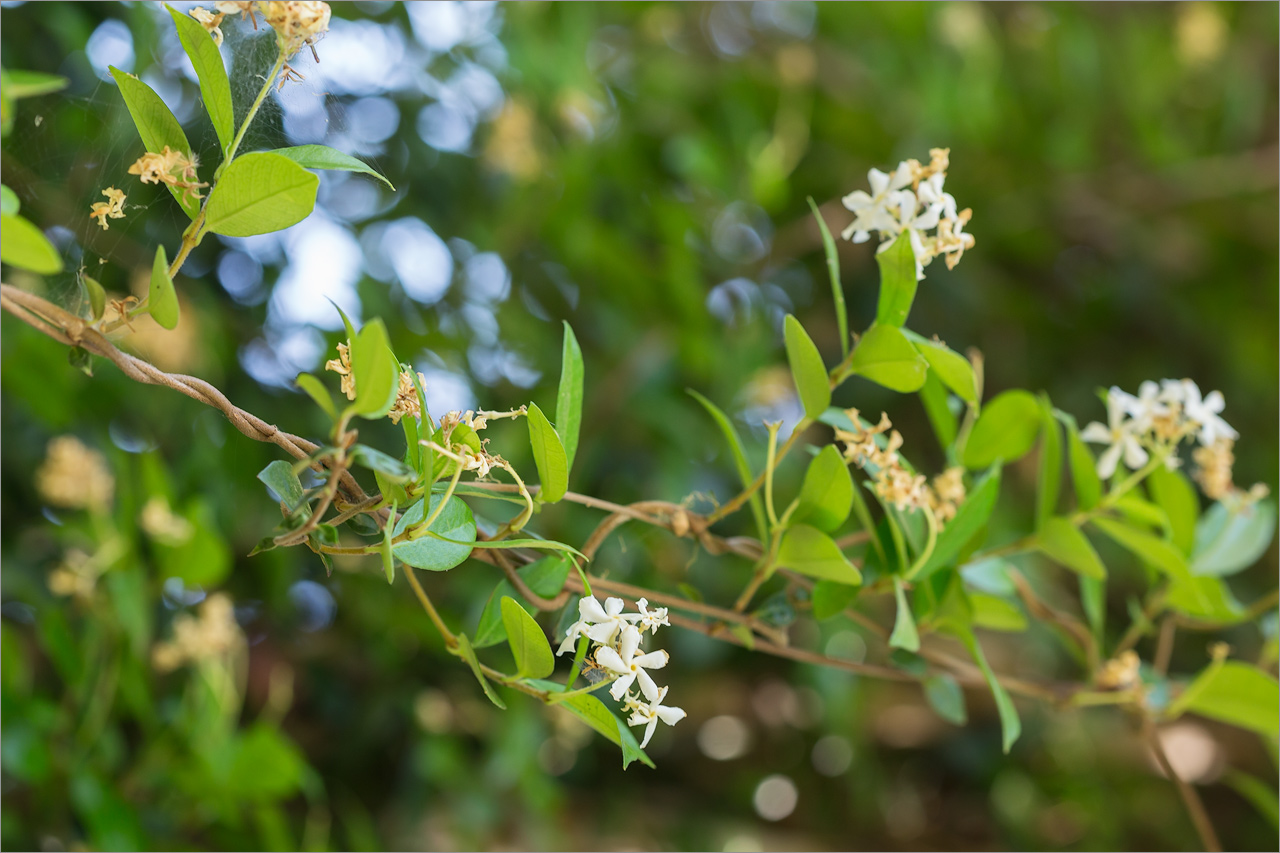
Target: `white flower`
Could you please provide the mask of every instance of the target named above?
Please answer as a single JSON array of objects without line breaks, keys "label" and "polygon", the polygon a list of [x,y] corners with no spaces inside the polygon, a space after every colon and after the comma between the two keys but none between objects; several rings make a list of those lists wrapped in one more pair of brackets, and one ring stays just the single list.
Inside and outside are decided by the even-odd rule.
[{"label": "white flower", "polygon": [[637,608],[639,612],[638,624],[641,635],[646,629],[655,634],[659,626],[670,626],[668,618],[668,609],[664,607],[657,608],[651,611],[647,609],[648,601],[644,598],[640,598],[637,602]]},{"label": "white flower", "polygon": [[640,618],[639,614],[621,614],[626,603],[620,598],[607,598],[603,607],[594,596],[584,596],[579,602],[579,620],[571,625],[567,631],[565,639],[557,650],[557,655],[573,649],[578,636],[584,634],[598,643],[611,644],[619,632],[633,621]]},{"label": "white flower", "polygon": [[646,725],[646,731],[640,745],[642,750],[648,744],[660,719],[668,725],[674,725],[686,717],[686,712],[679,707],[665,706],[661,704],[670,688],[664,686],[651,694],[646,692],[647,703],[641,702],[633,697],[628,697],[626,705],[632,712],[628,720],[629,726]]},{"label": "white flower", "polygon": [[620,646],[616,652],[611,646],[602,646],[595,652],[595,659],[598,664],[618,677],[610,691],[613,698],[619,701],[634,682],[638,681],[642,691],[646,696],[656,694],[658,688],[645,670],[665,668],[669,658],[667,652],[661,650],[644,654],[639,653],[641,638],[639,631],[631,624],[622,629]]},{"label": "white flower", "polygon": [[1109,391],[1107,403],[1108,413],[1108,426],[1093,421],[1079,434],[1084,441],[1111,445],[1098,460],[1097,473],[1103,480],[1113,476],[1122,454],[1127,468],[1138,469],[1148,461],[1148,455],[1135,434],[1136,422],[1126,419],[1126,413],[1140,402],[1137,398],[1113,386]]},{"label": "white flower", "polygon": [[1181,383],[1183,390],[1183,406],[1185,416],[1200,427],[1199,440],[1202,445],[1211,446],[1221,437],[1237,439],[1239,434],[1218,415],[1225,408],[1225,400],[1220,391],[1213,391],[1202,398],[1200,390],[1194,381],[1185,378]]},{"label": "white flower", "polygon": [[1140,433],[1150,428],[1155,418],[1170,414],[1168,403],[1180,403],[1181,399],[1170,395],[1167,382],[1164,390],[1153,381],[1145,380],[1139,387],[1139,392],[1136,397],[1122,391],[1125,410],[1134,420],[1133,429]]},{"label": "white flower", "polygon": [[895,215],[889,211],[895,192],[911,183],[911,171],[905,160],[892,172],[887,174],[874,168],[868,171],[868,179],[872,193],[857,189],[842,199],[844,206],[856,215],[855,221],[842,232],[842,237],[860,243],[869,240],[869,231],[891,232],[896,233],[898,229]]}]

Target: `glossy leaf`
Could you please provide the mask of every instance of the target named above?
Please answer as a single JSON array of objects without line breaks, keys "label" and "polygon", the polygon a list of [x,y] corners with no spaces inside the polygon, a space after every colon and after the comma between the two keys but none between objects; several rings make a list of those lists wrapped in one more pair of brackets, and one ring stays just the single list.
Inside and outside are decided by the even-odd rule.
[{"label": "glossy leaf", "polygon": [[269,152],[256,152],[239,156],[227,166],[217,184],[211,191],[205,207],[206,227],[214,233],[235,237],[247,237],[276,231],[292,226],[307,217],[314,209],[319,178],[286,156]]},{"label": "glossy leaf", "polygon": [[1164,601],[1172,610],[1197,620],[1225,625],[1237,624],[1245,619],[1247,612],[1240,604],[1222,579],[1210,576],[1194,576],[1188,579],[1171,584]]},{"label": "glossy leaf", "polygon": [[500,602],[502,618],[507,635],[507,641],[517,666],[517,675],[521,677],[544,678],[554,671],[554,656],[544,632],[534,619],[517,601],[510,597],[503,597]]},{"label": "glossy leaf", "polygon": [[905,229],[888,248],[877,252],[876,257],[881,276],[876,322],[888,326],[900,327],[905,323],[910,311],[918,285],[915,253],[911,245],[909,232]]},{"label": "glossy leaf", "polygon": [[571,327],[566,320],[564,324],[564,335],[562,351],[562,368],[558,387],[556,411],[556,429],[564,448],[567,469],[571,470],[578,446],[583,400],[584,368],[581,350]]},{"label": "glossy leaf", "polygon": [[1061,484],[1063,453],[1061,433],[1051,405],[1046,396],[1042,395],[1040,401],[1042,415],[1041,422],[1041,446],[1037,480],[1036,505],[1035,522],[1038,531],[1057,509]]},{"label": "glossy leaf", "polygon": [[1037,548],[1053,560],[1083,576],[1101,580],[1106,578],[1106,569],[1097,553],[1083,532],[1066,518],[1060,517],[1052,517],[1045,522],[1036,538]]},{"label": "glossy leaf", "polygon": [[[701,403],[719,427],[728,445],[741,483],[744,488],[749,487],[754,479],[740,437],[732,423],[723,411],[703,395],[692,389],[686,389],[689,394]],[[760,540],[765,541],[768,537],[768,529],[761,500],[758,491],[751,498],[749,503]]]},{"label": "glossy leaf", "polygon": [[300,373],[295,381],[298,387],[309,395],[331,418],[336,419],[337,411],[330,392],[318,378],[308,373]]},{"label": "glossy leaf", "polygon": [[903,649],[912,652],[918,652],[920,645],[918,631],[908,602],[905,595],[904,587],[900,579],[894,577],[894,590],[896,606],[896,615],[894,627],[888,642],[891,647]]},{"label": "glossy leaf", "polygon": [[95,321],[101,319],[105,313],[106,303],[106,293],[100,282],[87,275],[81,275],[79,278],[90,306],[91,316]]},{"label": "glossy leaf", "polygon": [[[190,158],[192,150],[179,122],[165,103],[151,87],[137,77],[111,66],[110,72],[118,87],[132,118],[146,151],[160,154],[166,146]],[[200,210],[200,202],[181,188],[165,185],[189,218],[194,219]]]},{"label": "glossy leaf", "polygon": [[[595,696],[588,694],[580,694],[549,703],[567,711],[612,742],[620,746],[623,754],[623,769],[636,760],[652,768],[654,763],[640,748],[631,730],[620,720]],[[563,685],[550,681],[530,679],[528,683],[532,686],[554,693],[563,692]]]},{"label": "glossy leaf", "polygon": [[977,402],[977,389],[976,378],[972,365],[968,359],[952,350],[939,341],[927,339],[922,336],[904,329],[904,333],[926,360],[931,371],[948,388],[966,402]]},{"label": "glossy leaf", "polygon": [[955,632],[979,667],[995,699],[1002,729],[1002,750],[1007,754],[1021,735],[1021,721],[1015,706],[1006,690],[998,681],[972,631],[966,629]]},{"label": "glossy leaf", "polygon": [[1200,575],[1225,576],[1234,574],[1253,565],[1270,545],[1276,527],[1276,504],[1268,499],[1240,507],[1233,511],[1220,502],[1216,503],[1207,510],[1197,525],[1191,563],[1193,573]]},{"label": "glossy leaf", "polygon": [[1054,412],[1067,428],[1067,445],[1069,466],[1079,509],[1084,510],[1093,509],[1101,500],[1102,488],[1101,481],[1096,472],[1096,462],[1091,452],[1081,439],[1074,417],[1062,412]]},{"label": "glossy leaf", "polygon": [[484,693],[494,705],[501,709],[506,710],[505,702],[500,698],[484,674],[474,650],[465,634],[456,635],[459,654],[472,670]]},{"label": "glossy leaf", "polygon": [[1200,513],[1199,502],[1194,488],[1186,476],[1178,471],[1159,466],[1152,471],[1147,480],[1154,501],[1164,512],[1169,524],[1173,543],[1185,555],[1190,555],[1195,543],[1196,523]]},{"label": "glossy leaf", "polygon": [[938,534],[933,552],[912,580],[922,580],[958,558],[962,551],[987,524],[998,498],[1001,481],[1001,467],[997,463],[975,483],[954,517]]},{"label": "glossy leaf", "polygon": [[842,525],[849,515],[853,499],[853,481],[844,458],[834,445],[828,445],[811,460],[806,472],[798,499],[797,507],[791,518],[793,522],[805,522],[827,533],[832,533]]},{"label": "glossy leaf", "polygon": [[783,534],[777,558],[777,566],[790,569],[810,577],[832,580],[842,583],[857,585],[861,583],[861,575],[831,538],[817,528],[804,524],[793,525]]},{"label": "glossy leaf", "polygon": [[[511,597],[523,606],[532,616],[536,608],[520,596],[510,582],[504,579],[498,584],[488,600],[478,623],[473,644],[477,648],[493,645],[506,639],[506,629],[502,618],[501,603],[504,597]],[[570,568],[568,558],[562,555],[553,555],[538,560],[517,570],[521,579],[533,593],[544,598],[553,598],[562,590]]]},{"label": "glossy leaf", "polygon": [[1237,661],[1221,661],[1209,665],[1169,708],[1168,715],[1174,717],[1191,712],[1252,731],[1274,740],[1280,735],[1280,716],[1276,713],[1280,704],[1280,685],[1274,677],[1253,666]]},{"label": "glossy leaf", "polygon": [[930,372],[919,392],[921,401],[939,444],[945,450],[951,448],[957,436],[958,428],[957,416],[948,405],[948,393],[935,372]]},{"label": "glossy leaf", "polygon": [[785,345],[792,376],[807,418],[816,419],[830,406],[831,396],[830,381],[820,353],[803,327],[793,315],[787,315],[784,324]]},{"label": "glossy leaf", "polygon": [[842,357],[848,355],[850,338],[846,305],[839,273],[839,261],[836,243],[816,203],[811,196],[807,200],[817,223],[823,247],[825,260],[828,271],[841,346]]},{"label": "glossy leaf", "polygon": [[935,712],[942,718],[953,725],[962,726],[967,723],[967,710],[963,691],[956,680],[948,674],[934,674],[925,678],[922,684],[926,699]]},{"label": "glossy leaf", "polygon": [[387,332],[382,320],[377,317],[365,324],[350,343],[350,357],[355,385],[356,398],[348,407],[356,414],[367,419],[375,420],[384,417],[394,404],[398,392],[399,363],[391,351]]},{"label": "glossy leaf", "polygon": [[829,580],[819,580],[815,584],[811,592],[812,613],[815,619],[822,621],[829,619],[841,613],[857,598],[858,588],[847,584]]},{"label": "glossy leaf", "polygon": [[562,499],[567,490],[568,482],[568,463],[565,449],[558,434],[537,405],[530,403],[527,420],[534,460],[539,476],[541,487],[537,497],[543,502],[554,503]]},{"label": "glossy leaf", "polygon": [[1041,427],[1040,405],[1034,395],[1022,390],[1009,390],[998,395],[985,405],[969,436],[964,449],[963,463],[970,468],[987,467],[997,460],[1009,463],[1026,454],[1034,444]]},{"label": "glossy leaf", "polygon": [[235,134],[231,92],[229,82],[219,49],[203,26],[189,15],[177,11],[166,4],[166,8],[174,20],[179,38],[187,55],[191,61],[200,83],[201,95],[224,153],[228,150]]},{"label": "glossy leaf", "polygon": [[[454,541],[446,542],[424,535],[412,540],[396,544],[393,548],[394,556],[410,566],[431,571],[447,571],[462,563],[469,556],[476,538],[476,527],[471,510],[461,498],[452,497],[427,530]],[[398,536],[411,526],[421,523],[438,505],[442,495],[431,494],[428,515],[424,515],[425,500],[421,500],[410,507],[396,524],[393,536]]]},{"label": "glossy leaf", "polygon": [[392,584],[395,578],[393,545],[392,541],[394,525],[396,518],[397,503],[393,501],[390,511],[389,523],[384,526],[382,533],[382,540],[380,548],[380,555],[383,563],[384,571],[388,584]]},{"label": "glossy leaf", "polygon": [[997,596],[974,592],[969,594],[973,623],[975,627],[1004,632],[1022,632],[1028,629],[1028,622],[1024,613],[1013,603]]},{"label": "glossy leaf", "polygon": [[1149,533],[1112,518],[1099,517],[1092,519],[1091,523],[1112,539],[1147,563],[1168,575],[1176,582],[1186,581],[1191,578],[1190,570],[1185,558],[1172,544]]},{"label": "glossy leaf", "polygon": [[285,157],[308,169],[349,171],[368,175],[384,183],[391,189],[395,189],[388,179],[364,162],[354,157],[327,146],[315,144],[304,145],[274,149],[270,152]]},{"label": "glossy leaf", "polygon": [[257,478],[272,490],[289,511],[293,512],[304,503],[305,495],[302,485],[291,463],[281,460],[275,460],[268,464],[263,470],[258,473]]},{"label": "glossy leaf", "polygon": [[38,227],[23,217],[12,214],[0,214],[0,262],[45,275],[59,273],[63,268],[63,261],[57,250]]},{"label": "glossy leaf", "polygon": [[356,464],[379,473],[390,481],[402,484],[411,481],[414,476],[414,471],[402,461],[367,445],[357,444],[351,447],[350,454],[352,461]]},{"label": "glossy leaf", "polygon": [[179,320],[179,305],[172,279],[169,274],[169,263],[163,245],[158,245],[154,258],[147,304],[148,311],[158,324],[167,329],[175,328]]},{"label": "glossy leaf", "polygon": [[0,214],[7,215],[15,215],[19,213],[20,207],[20,200],[14,191],[6,185],[0,184]]},{"label": "glossy leaf", "polygon": [[883,325],[876,323],[858,341],[850,365],[854,373],[892,390],[904,393],[917,391],[924,385],[928,371],[928,363],[907,338],[900,329],[892,325]]}]

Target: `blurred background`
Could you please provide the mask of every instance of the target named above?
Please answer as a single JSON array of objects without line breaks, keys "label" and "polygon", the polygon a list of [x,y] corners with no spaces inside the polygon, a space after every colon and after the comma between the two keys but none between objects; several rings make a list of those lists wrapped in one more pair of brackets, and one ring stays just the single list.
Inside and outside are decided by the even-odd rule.
[{"label": "blurred background", "polygon": [[[758,462],[765,419],[797,417],[781,344],[781,316],[797,313],[830,364],[840,349],[817,231],[805,200],[812,195],[836,233],[852,219],[838,199],[865,184],[867,170],[950,146],[949,190],[972,211],[977,245],[954,271],[930,266],[909,325],[986,356],[987,397],[1010,386],[1041,390],[1084,423],[1104,416],[1097,388],[1184,375],[1226,395],[1226,419],[1238,429],[1237,482],[1277,484],[1277,7],[1273,4],[744,4],[528,4],[335,2],[329,36],[293,63],[306,79],[272,95],[247,149],[322,142],[370,161],[395,184],[395,192],[363,176],[323,172],[316,214],[287,231],[250,239],[206,238],[179,277],[184,319],[173,333],[143,322],[122,344],[167,370],[196,374],[281,429],[321,439],[326,421],[291,382],[333,356],[341,323],[328,298],[358,318],[385,317],[398,355],[424,372],[431,411],[553,401],[564,319],[573,325],[586,357],[586,408],[572,489],[615,501],[733,495],[735,476],[715,427],[684,390],[696,388],[731,412]],[[91,379],[68,364],[66,350],[6,315],[2,337],[3,779],[0,836],[5,848],[948,849],[1192,849],[1197,841],[1172,785],[1156,771],[1125,716],[1105,708],[1072,714],[1021,703],[1025,735],[1006,757],[989,694],[969,690],[967,727],[940,720],[913,685],[885,684],[763,657],[672,628],[659,637],[680,664],[665,671],[687,719],[649,745],[659,769],[621,769],[616,747],[517,696],[499,713],[435,634],[402,581],[389,588],[377,560],[341,562],[329,578],[316,555],[298,548],[245,557],[275,523],[277,509],[254,474],[282,453],[238,435],[217,413],[171,391],[134,384],[103,362]],[[22,101],[3,149],[3,179],[64,253],[68,272],[42,279],[12,271],[5,279],[75,307],[79,266],[119,295],[144,291],[154,244],[176,245],[185,220],[169,196],[124,174],[143,150],[106,68],[135,72],[162,94],[210,165],[218,150],[190,65],[159,3],[1,3],[3,65],[67,76],[65,93]],[[1197,783],[1228,849],[1268,849],[1277,830],[1242,797],[1239,770],[1274,780],[1274,756],[1240,730],[1189,719],[1164,733],[1182,773]],[[593,570],[669,592],[688,581],[714,602],[733,601],[751,568],[654,531],[624,527],[601,552]],[[115,485],[111,510],[88,514],[47,506],[34,482],[50,438],[66,433],[101,453]],[[168,673],[152,665],[152,647],[195,625],[214,631],[216,590],[229,595],[244,642],[218,659]],[[1044,677],[1079,677],[1047,629],[981,637],[997,669]],[[835,402],[891,414],[917,464],[943,464],[918,402],[853,380]],[[458,629],[471,631],[499,574],[476,561],[422,580]],[[271,38],[230,17],[222,25],[238,116],[273,60]],[[804,617],[791,626],[794,643],[851,659],[878,658],[882,649],[842,617],[819,625]],[[872,244],[839,244],[852,328],[873,319],[877,279]],[[1027,523],[1035,458],[1012,466],[993,537]],[[539,532],[580,545],[600,514],[564,504],[537,517]],[[103,233],[86,215],[103,187],[128,185],[130,215]],[[1275,586],[1276,546],[1232,585],[1245,603]],[[1172,671],[1194,673],[1206,663],[1207,636],[1180,634]],[[531,469],[522,428],[496,425],[491,449]],[[1140,577],[1113,583],[1108,631],[1122,633]],[[1275,635],[1275,616],[1225,636],[1246,657]],[[362,440],[399,452],[398,428],[362,426]],[[1043,594],[1070,609],[1075,587],[1047,584]],[[113,564],[98,582],[91,562]]]}]

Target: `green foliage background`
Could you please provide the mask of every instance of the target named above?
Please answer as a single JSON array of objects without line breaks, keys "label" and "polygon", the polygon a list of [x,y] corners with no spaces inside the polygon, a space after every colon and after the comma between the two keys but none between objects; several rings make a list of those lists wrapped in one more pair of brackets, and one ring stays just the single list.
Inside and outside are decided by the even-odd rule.
[{"label": "green foliage background", "polygon": [[[486,409],[553,400],[563,318],[573,323],[586,358],[586,405],[572,489],[617,501],[734,493],[733,466],[689,386],[736,413],[777,403],[782,312],[796,312],[830,364],[840,351],[809,195],[836,229],[849,221],[837,199],[864,184],[867,169],[950,146],[949,190],[973,212],[977,245],[954,272],[935,264],[920,287],[912,328],[985,353],[987,396],[1011,386],[1042,390],[1082,422],[1103,417],[1096,388],[1185,375],[1226,394],[1228,421],[1239,430],[1237,481],[1277,484],[1277,16],[1275,4],[858,4],[818,5],[521,4],[471,8],[454,45],[446,18],[416,23],[399,3],[334,3],[334,31],[281,97],[322,101],[325,121],[294,125],[273,102],[253,147],[325,141],[371,160],[398,188],[394,194],[360,176],[321,175],[321,207],[337,227],[358,235],[408,217],[502,259],[511,281],[508,298],[479,300],[455,241],[452,286],[433,304],[369,273],[385,267],[388,244],[370,238],[356,288],[362,317],[386,317],[398,355],[463,379]],[[325,571],[303,548],[244,557],[274,523],[276,508],[253,475],[280,453],[239,436],[218,414],[169,391],[133,384],[106,363],[90,379],[68,365],[64,349],[6,316],[3,339],[3,792],[0,832],[5,847],[84,843],[91,847],[580,848],[1187,848],[1195,839],[1172,786],[1152,771],[1126,720],[1105,709],[1071,713],[1022,706],[1026,735],[1005,758],[990,697],[970,691],[968,727],[936,721],[915,686],[885,685],[760,657],[670,629],[672,695],[690,716],[650,745],[659,769],[622,772],[612,747],[579,739],[534,703],[511,701],[505,715],[485,703],[469,671],[448,655],[402,582],[388,588],[376,558]],[[155,242],[176,245],[183,218],[167,195],[124,176],[141,151],[123,106],[89,59],[121,21],[132,35],[133,69],[186,107],[188,136],[212,156],[217,144],[164,13],[150,4],[25,3],[2,10],[4,66],[69,76],[66,93],[21,102],[1,164],[28,217],[53,232],[71,271],[82,261],[111,290],[127,293]],[[252,645],[244,711],[218,770],[199,757],[200,728],[181,729],[184,675],[156,676],[127,634],[141,630],[114,593],[90,609],[49,594],[46,581],[79,525],[43,508],[32,481],[49,437],[68,432],[107,452],[119,483],[115,517],[130,545],[150,636],[165,637],[175,609],[160,602],[163,581],[173,572],[231,592]],[[319,438],[325,425],[305,397],[269,380],[330,358],[338,330],[305,333],[272,319],[272,285],[306,247],[262,254],[260,285],[224,258],[242,245],[206,239],[177,282],[185,310],[177,332],[132,342],[142,355],[216,383],[236,404],[290,431]],[[670,589],[687,579],[716,601],[733,601],[749,566],[703,555],[659,532],[623,528],[594,565],[614,578]],[[491,68],[507,102],[482,111],[462,152],[430,146],[428,126],[466,89],[450,87],[476,61]],[[206,537],[175,563],[133,530],[138,506],[159,487]],[[470,631],[498,575],[493,568],[475,562],[424,580],[452,623]],[[890,412],[917,460],[941,464],[920,406],[854,380],[834,402]],[[1228,848],[1266,848],[1276,833],[1228,784],[1201,789]],[[1028,634],[983,637],[998,666],[1066,675],[1074,670],[1038,625]],[[877,278],[871,246],[840,243],[846,298],[857,329],[873,317]],[[268,56],[247,25],[226,20],[238,117]],[[699,727],[720,713],[741,717],[752,734],[745,756],[721,764],[698,749]],[[775,772],[795,780],[799,806],[779,824],[756,816],[751,793]],[[1210,726],[1228,763],[1273,780],[1276,766],[1240,731]],[[86,216],[101,187],[129,182],[133,211],[104,234]],[[581,544],[599,515],[562,505],[537,518],[544,533]],[[815,772],[810,753],[829,734],[846,739],[853,762],[834,779]],[[351,69],[339,50],[377,29],[403,50]],[[1276,546],[1236,586],[1247,602],[1275,584]],[[72,275],[5,278],[69,303],[78,298]],[[1203,636],[1181,635],[1173,670],[1197,671],[1207,659]],[[521,431],[496,425],[492,448],[531,470]],[[361,121],[390,105],[399,125],[385,141],[360,140]],[[295,677],[287,713],[267,707],[273,670]],[[1005,497],[992,530],[1027,523],[1031,503]],[[1034,457],[1005,473],[1015,495],[1032,495]],[[1113,591],[1109,614],[1121,626],[1137,578]],[[1264,642],[1254,626],[1226,637],[1247,658]],[[324,266],[293,301],[324,303]],[[361,437],[399,448],[390,424],[372,424]],[[764,432],[740,420],[755,454]],[[123,673],[117,690],[101,674],[113,664]]]}]

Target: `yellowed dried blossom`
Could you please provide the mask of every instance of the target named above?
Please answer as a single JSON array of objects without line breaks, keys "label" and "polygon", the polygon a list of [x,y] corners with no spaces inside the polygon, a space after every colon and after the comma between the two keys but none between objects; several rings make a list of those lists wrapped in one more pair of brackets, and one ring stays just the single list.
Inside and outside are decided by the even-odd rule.
[{"label": "yellowed dried blossom", "polygon": [[1232,469],[1234,458],[1233,449],[1234,441],[1226,437],[1219,437],[1212,445],[1199,447],[1194,450],[1192,456],[1197,467],[1191,476],[1199,485],[1206,496],[1213,500],[1221,500],[1234,491]]},{"label": "yellowed dried blossom", "polygon": [[889,433],[884,449],[879,447],[875,438],[889,430],[892,425],[886,413],[882,412],[881,418],[878,424],[872,427],[861,427],[860,414],[857,408],[846,409],[846,414],[857,427],[853,432],[837,428],[835,432],[835,438],[846,445],[845,455],[847,459],[860,465],[871,464],[878,468],[892,467],[898,463],[897,451],[903,443],[901,435],[895,430]]},{"label": "yellowed dried blossom", "polygon": [[214,14],[201,7],[195,7],[189,11],[190,16],[200,23],[212,37],[215,44],[220,47],[223,42],[223,34],[220,25],[224,17],[224,13]]},{"label": "yellowed dried blossom", "polygon": [[173,620],[173,640],[159,643],[152,650],[152,664],[161,671],[169,671],[189,663],[220,657],[241,647],[245,639],[236,621],[231,599],[223,593],[212,594],[201,606],[197,618],[183,612]]},{"label": "yellowed dried blossom", "polygon": [[60,436],[51,440],[48,445],[46,459],[36,471],[36,487],[43,499],[53,505],[69,508],[103,508],[110,504],[114,488],[114,479],[102,454],[87,447],[73,436]]},{"label": "yellowed dried blossom", "polygon": [[[421,405],[413,379],[409,371],[402,371],[399,377],[399,382],[396,401],[389,413],[391,421],[398,424],[401,418],[407,415],[416,418],[421,418]],[[425,389],[426,381],[420,372],[417,377]]]},{"label": "yellowed dried blossom", "polygon": [[954,518],[959,506],[967,496],[962,477],[965,470],[961,467],[953,467],[933,479],[932,485],[927,491],[926,495],[928,503],[938,522],[944,524]]},{"label": "yellowed dried blossom", "polygon": [[152,538],[162,543],[173,546],[180,545],[189,541],[194,532],[193,527],[189,521],[173,513],[166,499],[160,496],[152,496],[144,506],[139,518],[140,527]]},{"label": "yellowed dried blossom", "polygon": [[492,123],[490,135],[484,149],[484,160],[491,168],[521,180],[529,180],[538,176],[543,168],[543,161],[539,153],[535,138],[537,127],[536,114],[529,105],[519,99],[509,98],[498,115]]},{"label": "yellowed dried blossom", "polygon": [[1118,690],[1131,688],[1139,684],[1141,662],[1139,657],[1133,650],[1126,650],[1117,657],[1107,661],[1098,673],[1096,680],[1097,686],[1105,690]]},{"label": "yellowed dried blossom", "polygon": [[224,14],[231,14],[240,13],[242,21],[246,18],[252,21],[255,31],[257,28],[257,21],[254,12],[254,0],[220,0],[214,3],[214,8],[219,12]]},{"label": "yellowed dried blossom", "polygon": [[108,230],[107,218],[117,219],[126,217],[123,207],[127,197],[124,192],[113,187],[108,187],[100,192],[109,199],[105,202],[96,202],[91,205],[90,219],[98,219],[103,231]]},{"label": "yellowed dried blossom", "polygon": [[972,216],[972,208],[966,208],[958,213],[954,219],[948,218],[940,219],[937,229],[937,235],[930,241],[925,241],[933,258],[942,254],[948,269],[953,269],[961,261],[964,251],[972,248],[977,243],[974,235],[964,232],[963,228]]},{"label": "yellowed dried blossom", "polygon": [[913,185],[913,190],[917,188],[920,182],[929,178],[936,174],[945,174],[949,166],[949,148],[932,148],[929,152],[931,160],[927,166],[914,159],[909,159],[905,161],[909,171]]},{"label": "yellowed dried blossom", "polygon": [[331,14],[329,4],[315,0],[276,0],[272,2],[261,0],[257,4],[257,10],[263,15],[264,19],[277,33],[286,56],[291,56],[305,44],[313,44],[328,30]]},{"label": "yellowed dried blossom", "polygon": [[926,481],[924,475],[914,475],[897,465],[881,468],[875,477],[874,484],[877,495],[887,503],[892,503],[899,511],[922,508],[928,504]]},{"label": "yellowed dried blossom", "polygon": [[87,553],[73,549],[67,553],[65,561],[50,573],[47,581],[48,587],[53,594],[60,596],[75,596],[86,599],[92,595],[102,571]]},{"label": "yellowed dried blossom", "polygon": [[138,175],[143,183],[161,183],[183,189],[187,195],[195,199],[203,198],[197,190],[208,186],[207,182],[196,181],[197,158],[193,155],[190,159],[180,151],[175,151],[166,145],[161,153],[147,152],[129,167],[128,174]]},{"label": "yellowed dried blossom", "polygon": [[325,365],[325,369],[337,373],[341,376],[341,390],[349,400],[355,400],[356,396],[355,381],[351,366],[349,348],[346,343],[338,343],[337,348],[340,358],[329,360]]}]

